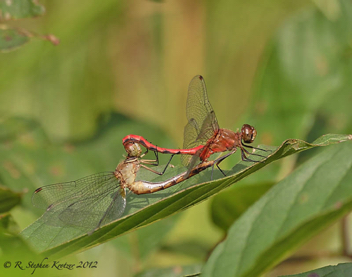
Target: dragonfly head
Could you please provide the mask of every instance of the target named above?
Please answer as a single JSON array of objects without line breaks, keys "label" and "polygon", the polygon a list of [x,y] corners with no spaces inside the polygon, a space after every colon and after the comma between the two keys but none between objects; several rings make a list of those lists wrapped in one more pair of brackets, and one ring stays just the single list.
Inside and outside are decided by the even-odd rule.
[{"label": "dragonfly head", "polygon": [[140,157],[142,155],[142,151],[141,147],[138,143],[134,142],[127,141],[124,145],[126,151],[128,155],[128,157]]},{"label": "dragonfly head", "polygon": [[241,134],[243,142],[248,143],[252,143],[254,140],[257,134],[257,132],[254,127],[249,125],[250,124],[244,124],[241,129]]}]

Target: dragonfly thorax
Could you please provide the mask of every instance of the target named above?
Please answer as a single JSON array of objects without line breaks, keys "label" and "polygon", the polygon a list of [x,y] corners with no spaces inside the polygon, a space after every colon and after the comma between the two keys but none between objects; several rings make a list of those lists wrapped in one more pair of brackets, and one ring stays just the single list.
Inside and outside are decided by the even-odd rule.
[{"label": "dragonfly thorax", "polygon": [[134,159],[128,159],[118,165],[114,172],[115,177],[120,180],[120,186],[123,188],[128,188],[131,184],[135,183],[136,175],[140,167],[140,163],[138,159],[136,158]]}]

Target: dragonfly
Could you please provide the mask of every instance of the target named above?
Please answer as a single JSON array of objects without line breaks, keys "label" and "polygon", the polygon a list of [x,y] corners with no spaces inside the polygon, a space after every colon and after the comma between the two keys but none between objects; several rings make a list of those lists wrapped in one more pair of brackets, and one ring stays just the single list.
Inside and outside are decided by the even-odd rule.
[{"label": "dragonfly", "polygon": [[186,176],[187,171],[165,181],[155,183],[144,181],[136,181],[136,177],[137,173],[141,167],[145,168],[159,175],[163,174],[148,167],[147,165],[154,165],[157,160],[146,160],[142,159],[147,152],[143,153],[141,147],[138,143],[132,142],[124,146],[127,152],[126,159],[119,163],[114,171],[95,174],[74,181],[47,185],[36,189],[33,194],[32,199],[33,206],[46,210],[46,215],[45,219],[47,224],[61,227],[66,226],[74,226],[87,228],[89,235],[102,226],[121,217],[125,211],[126,205],[126,195],[128,191],[138,194],[143,194],[152,193],[172,186],[179,183],[204,170],[212,165],[212,163],[205,163],[196,167]]},{"label": "dragonfly", "polygon": [[245,143],[253,143],[257,135],[256,129],[252,126],[248,124],[244,124],[239,132],[220,128],[214,111],[209,101],[204,79],[201,75],[197,75],[191,81],[189,85],[186,109],[186,113],[188,122],[184,129],[184,140],[183,149],[176,149],[162,148],[154,145],[141,136],[133,135],[129,135],[123,138],[123,144],[126,145],[130,142],[136,142],[148,149],[159,153],[172,154],[171,158],[176,154],[182,154],[182,160],[184,165],[188,166],[188,173],[193,168],[197,161],[206,162],[211,155],[215,153],[230,151],[214,161],[219,170],[226,176],[219,166],[220,162],[237,151],[238,147],[241,151],[241,157],[243,161],[252,162],[258,162],[248,158],[247,154],[265,158],[265,156],[249,152],[246,148],[248,148],[266,151],[266,150],[248,145]]}]

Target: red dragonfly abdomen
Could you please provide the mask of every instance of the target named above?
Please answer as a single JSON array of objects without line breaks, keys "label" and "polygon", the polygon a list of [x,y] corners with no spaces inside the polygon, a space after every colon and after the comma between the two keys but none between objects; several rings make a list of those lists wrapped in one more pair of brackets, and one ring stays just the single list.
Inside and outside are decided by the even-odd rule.
[{"label": "red dragonfly abdomen", "polygon": [[128,135],[122,139],[124,145],[130,142],[133,142],[138,143],[148,149],[148,150],[155,151],[166,154],[180,154],[193,155],[197,154],[199,150],[203,149],[204,145],[200,145],[196,147],[188,149],[171,149],[159,147],[154,145],[141,136],[135,135]]}]

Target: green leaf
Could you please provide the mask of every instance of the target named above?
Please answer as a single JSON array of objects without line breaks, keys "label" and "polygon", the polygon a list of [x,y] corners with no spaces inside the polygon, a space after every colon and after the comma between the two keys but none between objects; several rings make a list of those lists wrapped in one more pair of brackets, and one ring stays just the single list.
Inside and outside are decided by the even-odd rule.
[{"label": "green leaf", "polygon": [[31,38],[37,38],[49,41],[50,42],[54,45],[58,45],[60,43],[59,39],[54,36],[50,34],[46,35],[41,35],[28,31],[24,29],[15,28],[7,27],[9,26],[0,25],[0,52],[8,52],[16,49],[20,47],[26,43],[30,41]]},{"label": "green leaf", "polygon": [[345,263],[343,264],[339,264],[335,266],[329,266],[318,269],[303,273],[299,274],[291,275],[286,275],[286,277],[347,277],[351,276],[352,268],[352,264],[350,263]]},{"label": "green leaf", "polygon": [[151,252],[158,248],[161,244],[163,240],[174,227],[178,220],[175,220],[175,216],[173,216],[144,227],[143,229],[139,229],[124,236],[119,237],[113,240],[112,242],[116,247],[119,251],[123,251],[131,256],[135,255],[142,260],[146,259]]},{"label": "green leaf", "polygon": [[[149,224],[190,207],[204,200],[261,168],[270,163],[285,156],[309,149],[318,146],[323,146],[349,140],[352,136],[342,135],[327,135],[318,139],[312,144],[303,141],[290,139],[282,143],[280,147],[276,149],[272,147],[265,147],[265,149],[271,149],[276,151],[270,152],[257,152],[269,156],[264,162],[252,164],[242,162],[238,163],[228,174],[233,174],[225,178],[209,181],[211,172],[203,172],[179,185],[164,191],[157,192],[150,195],[138,196],[130,193],[127,198],[127,208],[124,216],[120,219],[104,226],[89,236],[77,228],[67,227],[58,228],[44,224],[50,214],[45,214],[21,233],[37,251],[45,251],[46,255],[62,256],[86,249],[105,242],[125,233]],[[163,178],[166,179],[185,169],[176,168],[167,172]],[[215,172],[215,178],[221,176],[219,172]],[[144,179],[144,175],[140,174],[139,179]]]},{"label": "green leaf", "polygon": [[220,193],[213,198],[211,204],[211,216],[214,223],[224,231],[226,232],[235,220],[240,217],[243,212],[255,202],[269,189],[275,184],[273,183],[257,183],[255,184],[249,184],[234,186],[229,189],[225,191]]},{"label": "green leaf", "polygon": [[34,121],[29,119],[18,117],[10,117],[0,116],[0,141],[3,142],[11,141],[16,139],[21,135],[34,130],[40,126]]},{"label": "green leaf", "polygon": [[24,18],[40,16],[41,15],[45,12],[45,7],[37,3],[37,1],[31,0],[0,0],[0,21]]},{"label": "green leaf", "polygon": [[[256,126],[259,134],[266,138],[264,143],[275,144],[288,137],[297,137],[306,138],[311,131],[315,131],[313,137],[321,136],[325,132],[350,132],[352,117],[350,106],[350,95],[352,84],[350,77],[351,67],[351,48],[350,44],[352,31],[350,20],[352,13],[352,2],[347,0],[328,1],[330,14],[323,13],[321,4],[320,9],[313,7],[306,9],[285,21],[280,27],[266,48],[262,64],[256,75],[255,92],[253,99],[255,103],[252,110],[251,125]],[[312,129],[316,124],[319,128]]]},{"label": "green leaf", "polygon": [[30,36],[25,32],[21,30],[13,28],[3,27],[5,26],[0,26],[0,51],[4,52],[14,50],[18,48],[26,43],[30,41]]},{"label": "green leaf", "polygon": [[202,272],[203,276],[233,276],[240,277],[259,276],[286,257],[310,238],[349,212],[352,208],[352,143],[347,143],[328,148],[302,165],[290,175],[271,189],[258,201],[243,214],[230,228],[226,240],[218,245],[210,257]]},{"label": "green leaf", "polygon": [[23,193],[18,193],[14,192],[10,189],[2,186],[0,184],[0,213],[3,213],[8,211],[20,203],[23,195]]},{"label": "green leaf", "polygon": [[37,256],[35,253],[30,250],[27,244],[19,234],[20,229],[19,227],[10,214],[4,214],[0,216],[0,246],[1,254],[5,255],[8,259],[11,256],[17,259],[21,257],[29,257],[33,258]]},{"label": "green leaf", "polygon": [[1,238],[5,237],[4,235],[5,233],[14,235],[19,233],[20,231],[19,227],[13,219],[10,214],[3,214],[1,215],[0,216],[0,234]]},{"label": "green leaf", "polygon": [[167,268],[151,269],[137,274],[133,277],[176,277],[193,276],[191,277],[199,276],[200,268],[201,270],[201,265],[188,265],[186,266],[178,266]]}]

